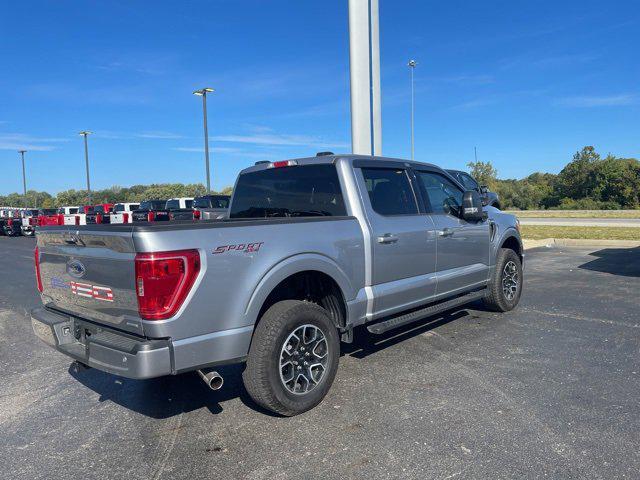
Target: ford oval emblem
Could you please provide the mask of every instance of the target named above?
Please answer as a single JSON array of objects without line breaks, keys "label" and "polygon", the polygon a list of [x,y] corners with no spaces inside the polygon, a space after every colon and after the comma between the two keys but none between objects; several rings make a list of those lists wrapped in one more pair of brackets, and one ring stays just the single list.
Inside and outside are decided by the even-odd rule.
[{"label": "ford oval emblem", "polygon": [[72,276],[76,278],[80,278],[84,276],[86,270],[83,264],[78,260],[72,260],[67,263],[67,272]]}]

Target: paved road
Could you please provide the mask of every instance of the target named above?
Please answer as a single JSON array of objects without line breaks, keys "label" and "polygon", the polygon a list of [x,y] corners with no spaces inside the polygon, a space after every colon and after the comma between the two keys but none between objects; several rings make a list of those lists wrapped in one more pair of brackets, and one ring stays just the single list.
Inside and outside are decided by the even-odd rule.
[{"label": "paved road", "polygon": [[640,227],[640,218],[555,218],[538,218],[531,217],[527,218],[519,218],[522,225],[541,225],[564,226],[587,226],[610,227]]},{"label": "paved road", "polygon": [[527,286],[519,309],[503,315],[472,309],[452,313],[427,324],[379,338],[360,334],[357,345],[345,348],[337,378],[327,399],[315,410],[294,418],[277,418],[257,409],[233,375],[239,374],[239,367],[227,367],[225,387],[219,392],[209,392],[195,374],[147,381],[121,379],[92,370],[72,375],[68,359],[38,342],[32,334],[25,311],[37,304],[31,260],[33,240],[0,238],[3,275],[0,285],[0,461],[5,479],[192,479],[196,478],[255,479],[438,478],[442,479],[557,478],[637,478],[640,470],[640,351],[640,249],[576,249],[531,251],[526,265]]}]

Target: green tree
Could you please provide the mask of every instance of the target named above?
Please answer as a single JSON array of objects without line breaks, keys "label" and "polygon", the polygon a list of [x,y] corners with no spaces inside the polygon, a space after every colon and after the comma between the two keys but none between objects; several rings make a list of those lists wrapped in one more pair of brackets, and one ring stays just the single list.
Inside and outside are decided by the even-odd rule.
[{"label": "green tree", "polygon": [[595,175],[594,170],[597,164],[600,160],[600,156],[595,150],[594,146],[585,146],[582,150],[578,152],[573,156],[573,160],[563,168],[558,177],[557,182],[557,188],[559,197],[564,198],[578,199],[585,198],[592,198],[595,187]]},{"label": "green tree", "polygon": [[495,185],[497,177],[497,171],[493,165],[489,162],[475,161],[477,162],[469,162],[467,165],[470,171],[469,173],[479,182],[479,184],[488,186],[491,188],[495,188]]}]

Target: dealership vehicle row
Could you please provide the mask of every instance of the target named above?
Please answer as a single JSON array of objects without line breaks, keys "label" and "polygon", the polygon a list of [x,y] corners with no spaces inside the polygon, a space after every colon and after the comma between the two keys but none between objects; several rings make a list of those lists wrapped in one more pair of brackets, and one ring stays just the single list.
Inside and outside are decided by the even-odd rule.
[{"label": "dealership vehicle row", "polygon": [[33,236],[37,227],[69,225],[114,224],[176,220],[184,220],[217,219],[224,218],[229,204],[229,195],[206,195],[195,198],[177,198],[166,200],[149,200],[138,203],[109,203],[81,206],[66,206],[58,208],[46,208],[42,209],[28,208],[0,208],[0,233],[9,236],[15,236],[19,235]]}]

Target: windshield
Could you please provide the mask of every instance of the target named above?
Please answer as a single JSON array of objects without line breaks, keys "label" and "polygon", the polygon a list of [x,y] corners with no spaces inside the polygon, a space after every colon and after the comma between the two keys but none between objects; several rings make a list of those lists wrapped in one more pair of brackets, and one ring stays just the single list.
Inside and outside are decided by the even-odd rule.
[{"label": "windshield", "polygon": [[195,199],[194,204],[195,208],[211,208],[224,209],[228,208],[229,204],[229,196],[207,196],[205,197],[200,197]]},{"label": "windshield", "polygon": [[140,203],[139,208],[139,209],[144,210],[156,210],[163,209],[166,202],[161,200],[153,200],[149,201],[144,201]]},{"label": "windshield", "polygon": [[266,169],[244,174],[239,177],[229,218],[303,217],[322,216],[345,216],[346,212],[341,189],[335,166],[330,164],[318,164],[320,165],[297,166]]},{"label": "windshield", "polygon": [[[117,213],[124,212],[128,211],[127,210],[127,206],[124,204],[116,204],[113,211]],[[139,208],[139,204],[129,204],[129,211],[131,211],[135,210]]]},{"label": "windshield", "polygon": [[460,178],[463,184],[466,188],[471,190],[475,190],[479,189],[478,183],[469,175],[464,173],[462,173],[461,175],[460,173]]}]

